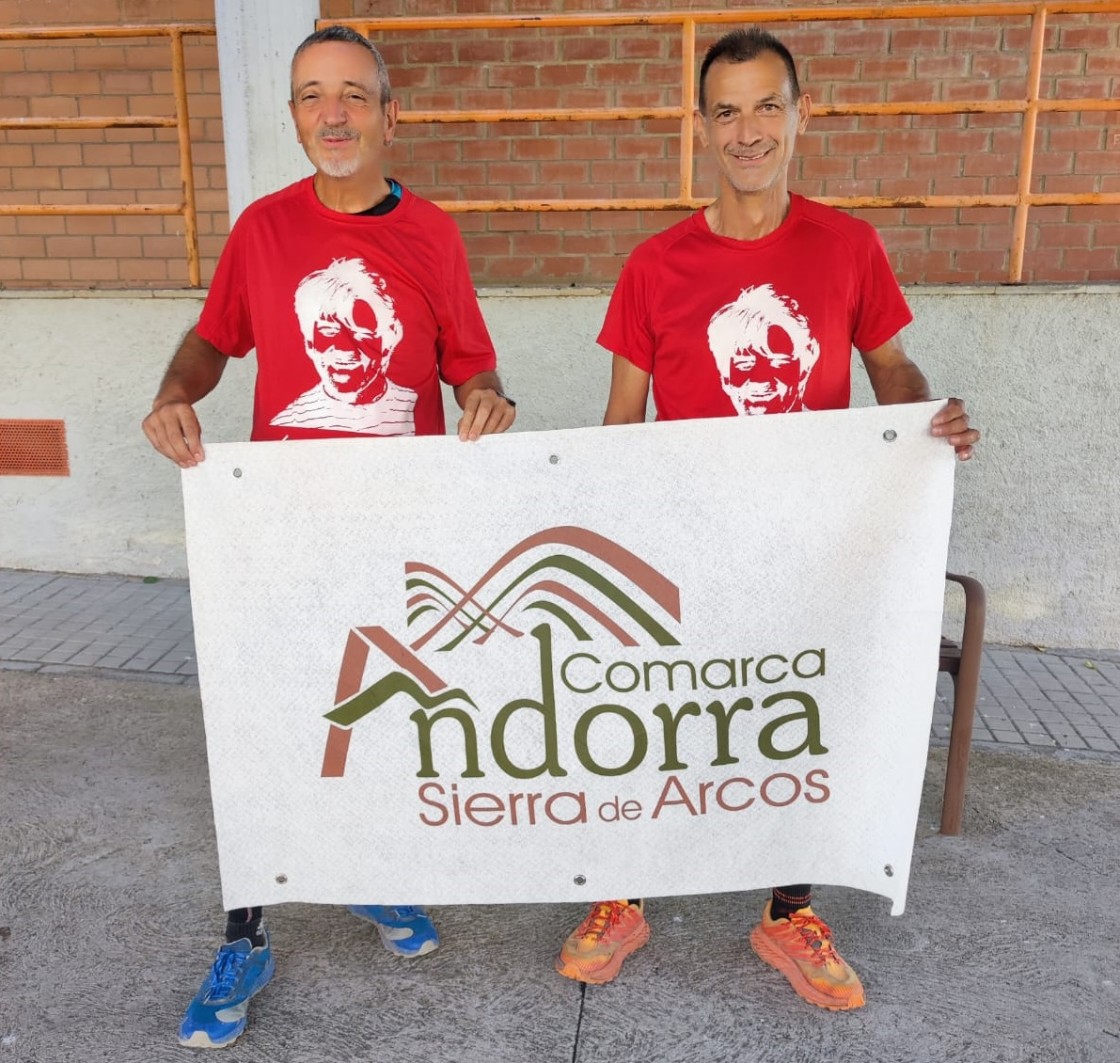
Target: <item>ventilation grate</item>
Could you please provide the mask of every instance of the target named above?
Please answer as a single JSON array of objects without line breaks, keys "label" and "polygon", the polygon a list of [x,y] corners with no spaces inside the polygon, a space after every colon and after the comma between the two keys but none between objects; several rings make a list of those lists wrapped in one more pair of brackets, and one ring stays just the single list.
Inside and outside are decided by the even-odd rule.
[{"label": "ventilation grate", "polygon": [[27,476],[70,476],[70,471],[64,421],[59,420],[0,420],[0,475]]}]

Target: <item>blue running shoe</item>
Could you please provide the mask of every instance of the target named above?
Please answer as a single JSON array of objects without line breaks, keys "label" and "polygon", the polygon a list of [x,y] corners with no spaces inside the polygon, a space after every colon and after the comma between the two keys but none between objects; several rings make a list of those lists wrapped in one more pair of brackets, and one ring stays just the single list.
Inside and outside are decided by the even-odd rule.
[{"label": "blue running shoe", "polygon": [[396,955],[410,958],[422,956],[438,948],[439,938],[434,924],[423,908],[415,906],[352,905],[347,907],[351,913],[374,924],[386,949]]},{"label": "blue running shoe", "polygon": [[248,1004],[251,998],[268,984],[274,972],[275,965],[266,933],[264,946],[253,948],[248,938],[222,945],[217,952],[214,962],[200,989],[188,1007],[179,1030],[180,1045],[201,1048],[219,1048],[232,1044],[246,1028]]}]

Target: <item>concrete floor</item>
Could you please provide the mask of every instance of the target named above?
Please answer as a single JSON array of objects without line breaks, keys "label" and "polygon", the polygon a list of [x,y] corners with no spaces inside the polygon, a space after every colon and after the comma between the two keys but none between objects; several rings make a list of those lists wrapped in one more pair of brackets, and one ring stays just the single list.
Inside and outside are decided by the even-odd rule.
[{"label": "concrete floor", "polygon": [[[974,750],[964,835],[952,839],[935,834],[945,750],[931,751],[906,915],[893,920],[883,898],[819,886],[815,901],[868,990],[868,1005],[857,1012],[834,1014],[804,1004],[748,950],[745,939],[765,897],[760,893],[655,899],[646,908],[654,934],[613,985],[583,988],[552,973],[553,952],[584,912],[575,906],[460,907],[434,910],[445,945],[420,961],[400,961],[383,952],[371,928],[339,909],[290,904],[269,910],[278,976],[252,1006],[249,1029],[228,1056],[243,1061],[383,1061],[395,1063],[614,1063],[621,1060],[872,1063],[1120,1063],[1120,975],[1114,954],[1120,887],[1120,756],[1026,748]],[[144,1063],[189,1057],[174,1041],[178,1020],[210,961],[222,923],[200,704],[195,686],[83,674],[0,672],[0,1063]]]}]

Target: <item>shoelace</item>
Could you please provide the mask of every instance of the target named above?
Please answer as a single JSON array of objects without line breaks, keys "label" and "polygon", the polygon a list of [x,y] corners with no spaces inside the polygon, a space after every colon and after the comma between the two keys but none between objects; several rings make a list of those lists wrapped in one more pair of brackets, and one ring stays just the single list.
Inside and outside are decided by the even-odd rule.
[{"label": "shoelace", "polygon": [[831,942],[831,930],[817,918],[792,913],[788,918],[793,929],[799,933],[808,951],[808,957],[817,963],[823,964],[834,958],[835,954]]},{"label": "shoelace", "polygon": [[218,953],[211,971],[210,982],[207,995],[208,999],[222,1000],[227,998],[235,984],[240,970],[247,955],[228,948],[221,948]]},{"label": "shoelace", "polygon": [[618,922],[621,906],[615,902],[603,902],[596,905],[580,929],[580,936],[601,938],[610,927]]}]

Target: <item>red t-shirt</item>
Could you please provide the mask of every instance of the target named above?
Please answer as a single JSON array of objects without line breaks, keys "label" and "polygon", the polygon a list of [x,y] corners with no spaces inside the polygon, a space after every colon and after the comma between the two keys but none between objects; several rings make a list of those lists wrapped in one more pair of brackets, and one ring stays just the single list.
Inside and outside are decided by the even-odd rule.
[{"label": "red t-shirt", "polygon": [[384,215],[351,215],[328,210],[317,198],[311,177],[250,204],[234,226],[220,260],[197,327],[199,334],[226,355],[241,357],[255,347],[258,361],[252,440],[302,439],[340,436],[436,434],[445,433],[440,380],[454,386],[496,366],[496,357],[470,278],[463,241],[453,220],[436,206],[402,188],[400,204]]},{"label": "red t-shirt", "polygon": [[754,242],[727,238],[711,233],[702,210],[637,247],[626,262],[612,297],[598,343],[652,375],[653,394],[659,420],[846,408],[849,404],[852,347],[869,351],[892,338],[913,319],[877,234],[870,224],[793,194],[784,222],[772,233]]}]

